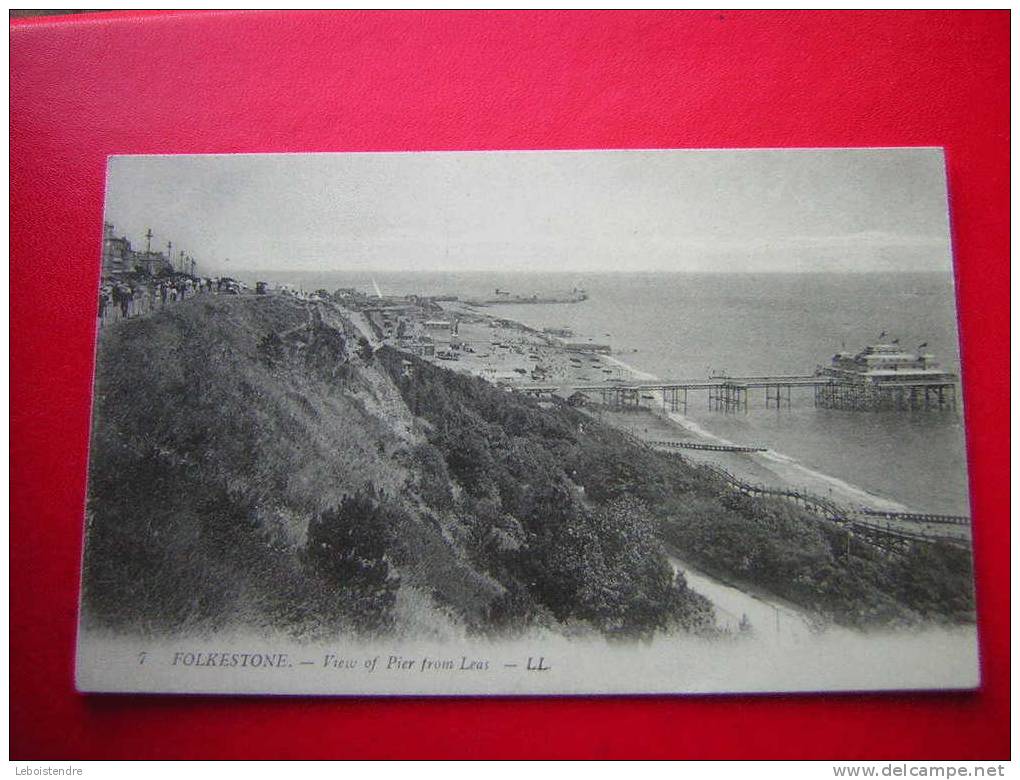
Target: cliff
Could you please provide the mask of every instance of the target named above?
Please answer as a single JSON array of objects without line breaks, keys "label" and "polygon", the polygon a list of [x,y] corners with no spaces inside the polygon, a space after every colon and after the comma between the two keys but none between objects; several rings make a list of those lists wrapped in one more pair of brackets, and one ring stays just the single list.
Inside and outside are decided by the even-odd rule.
[{"label": "cliff", "polygon": [[462,376],[388,348],[376,351],[332,304],[303,302],[282,296],[198,297],[144,318],[104,328],[98,350],[83,589],[83,619],[85,626],[144,634],[205,633],[230,629],[260,630],[316,640],[345,634],[443,637],[542,630],[644,638],[660,632],[711,632],[712,606],[675,576],[664,553],[664,539],[694,560],[799,602],[825,618],[853,626],[970,618],[969,561],[950,550],[918,550],[895,562],[863,549],[844,561],[840,532],[782,502],[750,502],[734,496],[709,473],[678,458],[655,452],[569,406],[511,395],[477,378]]},{"label": "cliff", "polygon": [[[695,628],[709,624],[709,606],[674,578],[655,538],[623,505],[592,512],[568,482],[538,486],[537,463],[517,465],[515,489],[531,508],[519,518],[482,494],[470,480],[464,453],[445,453],[428,442],[436,428],[411,412],[398,385],[404,365],[398,354],[375,355],[356,329],[328,304],[308,304],[281,296],[247,297],[198,297],[144,319],[123,322],[102,331],[98,352],[90,472],[83,610],[85,625],[147,633],[198,632],[237,628],[283,631],[303,637],[407,631],[442,635],[544,626],[643,634],[674,627]],[[557,560],[545,546],[577,532],[569,560]],[[546,504],[562,525],[543,529],[536,519]],[[646,614],[631,619],[631,608],[644,599]]]}]

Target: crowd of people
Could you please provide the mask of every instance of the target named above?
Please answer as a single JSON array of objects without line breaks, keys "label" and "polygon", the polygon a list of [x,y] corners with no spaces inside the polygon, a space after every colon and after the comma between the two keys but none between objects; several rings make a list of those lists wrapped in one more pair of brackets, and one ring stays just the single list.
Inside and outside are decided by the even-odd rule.
[{"label": "crowd of people", "polygon": [[182,274],[164,278],[150,279],[138,278],[104,279],[99,291],[98,315],[100,326],[124,319],[146,315],[172,304],[202,294],[239,294],[243,285],[232,279],[209,277],[194,277]]}]

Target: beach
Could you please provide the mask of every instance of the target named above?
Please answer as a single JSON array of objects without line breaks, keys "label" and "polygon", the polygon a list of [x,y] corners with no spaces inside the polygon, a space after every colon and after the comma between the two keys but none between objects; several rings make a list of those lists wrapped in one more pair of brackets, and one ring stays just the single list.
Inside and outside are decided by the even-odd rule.
[{"label": "beach", "polygon": [[439,361],[448,368],[481,376],[491,381],[513,387],[526,387],[532,385],[568,388],[578,385],[630,380],[636,375],[633,369],[609,355],[567,350],[558,341],[556,337],[530,327],[522,322],[486,314],[484,310],[457,302],[443,305],[450,316],[459,320],[458,335],[460,341],[470,349],[458,352],[456,361]]},{"label": "beach", "polygon": [[[641,391],[641,406],[615,409],[602,405],[599,392],[589,393],[590,402],[580,407],[587,413],[656,447],[680,453],[686,460],[721,467],[741,481],[819,496],[850,511],[921,512],[925,509],[882,496],[832,475],[807,467],[788,455],[766,447],[760,452],[710,451],[686,448],[674,449],[663,445],[670,443],[743,447],[760,446],[758,441],[726,439],[708,431],[693,418],[669,410],[658,390]],[[617,355],[567,351],[551,336],[522,322],[491,314],[459,302],[444,306],[451,316],[460,318],[460,338],[473,351],[461,353],[456,361],[436,361],[451,369],[480,376],[496,383],[519,390],[539,386],[567,399],[578,385],[601,383],[655,382],[659,377],[634,367]]]}]

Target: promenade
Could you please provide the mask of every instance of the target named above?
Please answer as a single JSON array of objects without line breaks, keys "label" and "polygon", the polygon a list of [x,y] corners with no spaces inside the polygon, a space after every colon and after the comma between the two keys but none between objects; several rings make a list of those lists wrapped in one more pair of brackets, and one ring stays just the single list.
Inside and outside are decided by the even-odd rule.
[{"label": "promenade", "polygon": [[125,320],[148,316],[163,309],[196,296],[226,294],[239,294],[239,286],[232,281],[228,284],[216,278],[169,277],[162,279],[155,279],[141,283],[136,280],[126,281],[104,281],[99,290],[97,317],[100,329]]}]

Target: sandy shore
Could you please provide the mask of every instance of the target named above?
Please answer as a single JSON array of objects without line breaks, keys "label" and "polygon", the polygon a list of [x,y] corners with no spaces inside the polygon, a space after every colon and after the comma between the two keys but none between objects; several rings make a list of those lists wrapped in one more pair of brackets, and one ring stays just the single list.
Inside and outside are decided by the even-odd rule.
[{"label": "sandy shore", "polygon": [[611,356],[567,351],[557,344],[554,339],[522,323],[490,316],[465,305],[449,305],[448,311],[459,318],[459,337],[471,350],[461,350],[457,360],[446,361],[437,359],[437,363],[451,369],[479,375],[494,382],[512,386],[538,385],[568,388],[575,385],[629,380],[634,372]]},{"label": "sandy shore", "polygon": [[[449,368],[482,376],[491,381],[511,386],[541,385],[560,388],[565,396],[577,384],[655,380],[655,376],[634,369],[616,356],[566,351],[551,338],[522,323],[495,317],[464,305],[455,305],[450,311],[460,318],[460,337],[470,347],[455,361],[436,361]],[[828,499],[849,509],[867,508],[872,510],[902,512],[913,510],[900,502],[877,495],[833,476],[814,471],[782,453],[771,450],[753,453],[705,451],[685,449],[681,454],[690,461],[709,463],[723,468],[744,481],[797,489]],[[643,406],[637,410],[617,411],[595,406],[589,411],[606,423],[625,430],[646,441],[667,441],[754,446],[757,442],[721,440],[682,415],[665,409],[658,391],[643,393]]]},{"label": "sandy shore", "polygon": [[[904,504],[875,494],[832,476],[810,469],[791,458],[773,450],[761,452],[725,452],[690,450],[682,450],[683,457],[695,463],[709,463],[723,468],[743,481],[798,490],[825,498],[849,509],[867,509],[895,512],[913,511]],[[756,442],[724,442],[677,413],[668,413],[660,408],[635,411],[603,411],[598,414],[603,421],[625,430],[646,441],[691,442],[711,444],[730,443],[742,446],[755,446]]]}]

